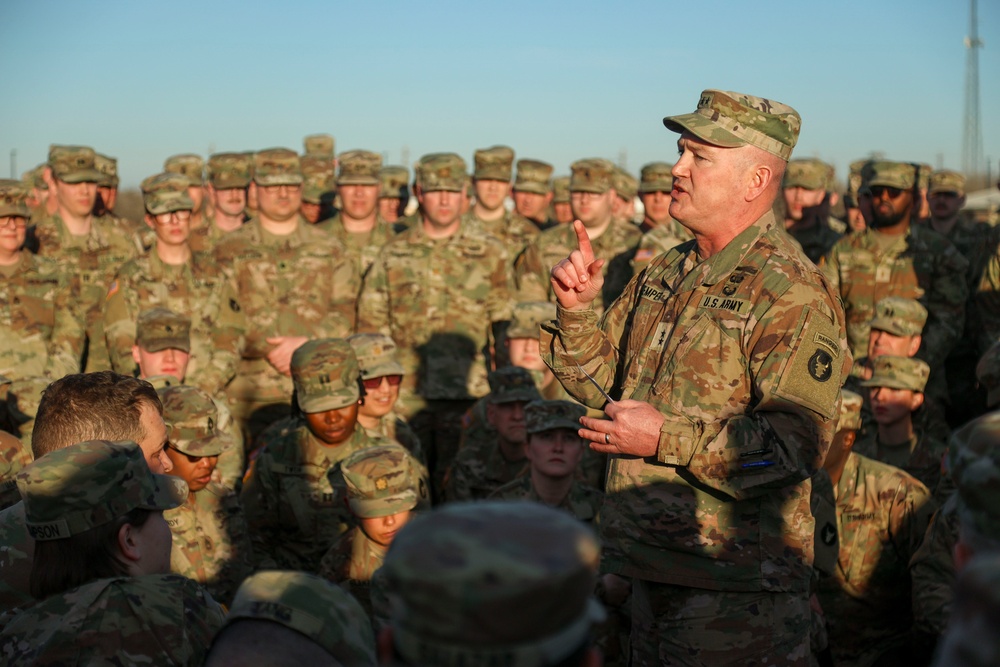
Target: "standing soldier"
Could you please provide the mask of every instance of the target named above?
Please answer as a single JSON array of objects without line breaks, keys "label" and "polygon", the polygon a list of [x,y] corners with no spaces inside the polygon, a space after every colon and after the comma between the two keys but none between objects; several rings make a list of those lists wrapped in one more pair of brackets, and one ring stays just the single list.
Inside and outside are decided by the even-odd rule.
[{"label": "standing soldier", "polygon": [[207,168],[208,180],[206,188],[211,207],[206,213],[205,224],[197,228],[192,227],[189,243],[195,252],[211,252],[215,246],[225,235],[242,227],[246,220],[247,189],[251,179],[251,155],[244,153],[220,153],[210,155]]},{"label": "standing soldier", "polygon": [[634,224],[635,208],[635,199],[638,192],[638,180],[621,167],[616,166],[613,179],[614,187],[617,196],[613,203],[613,216],[617,221],[628,224]]},{"label": "standing soldier", "polygon": [[522,217],[513,214],[506,209],[505,202],[511,188],[514,154],[513,150],[505,146],[494,146],[490,148],[477,150],[474,155],[475,169],[472,179],[475,203],[463,224],[477,224],[481,229],[504,242],[512,262],[520,252],[538,233],[537,227]]},{"label": "standing soldier", "polygon": [[188,181],[187,192],[193,204],[191,220],[191,228],[201,228],[204,224],[206,215],[205,206],[205,196],[204,179],[205,163],[202,157],[195,154],[179,154],[167,158],[164,163],[164,172],[178,174],[185,177]]},{"label": "standing soldier", "polygon": [[785,228],[799,244],[809,259],[818,264],[847,229],[845,225],[830,215],[831,207],[836,203],[837,195],[831,192],[834,173],[832,167],[819,160],[810,158],[790,161],[784,177],[783,192],[785,207]]},{"label": "standing soldier", "polygon": [[380,192],[379,197],[379,216],[388,223],[396,223],[403,214],[409,201],[408,184],[409,174],[407,168],[402,166],[391,165],[382,168],[379,173]]},{"label": "standing soldier", "polygon": [[95,153],[95,166],[102,176],[97,185],[98,195],[95,205],[95,215],[99,216],[104,215],[114,216],[113,211],[117,200],[119,181],[116,159],[99,153]]},{"label": "standing soldier", "polygon": [[335,162],[324,157],[307,155],[301,158],[301,166],[304,179],[300,212],[307,222],[314,225],[328,220],[335,209],[334,203],[337,195],[335,183]]},{"label": "standing soldier", "polygon": [[303,139],[303,145],[305,156],[317,157],[325,159],[332,163],[335,163],[335,140],[333,136],[325,133],[320,133],[305,136]]},{"label": "standing soldier", "polygon": [[574,220],[574,215],[570,201],[570,193],[569,189],[570,181],[570,177],[558,177],[553,180],[553,201],[552,199],[553,217],[557,224],[568,224]]},{"label": "standing soldier", "polygon": [[644,209],[644,218],[638,229],[643,233],[632,261],[633,275],[640,273],[654,257],[680,244],[693,238],[690,232],[670,217],[669,210],[673,180],[671,173],[672,165],[662,162],[655,162],[645,165],[641,170],[638,194]]},{"label": "standing soldier", "polygon": [[328,233],[309,224],[299,213],[303,179],[298,156],[289,149],[263,150],[254,156],[254,180],[250,187],[259,202],[259,216],[222,240],[215,249],[216,262],[235,275],[238,292],[237,300],[247,319],[247,342],[236,377],[227,389],[234,416],[243,425],[248,443],[269,424],[285,416],[292,385],[289,375],[289,364],[293,351],[310,337],[345,336],[353,332],[355,295],[358,291],[358,271],[339,242]]},{"label": "standing soldier", "polygon": [[553,198],[552,185],[552,177],[553,169],[552,165],[538,160],[528,159],[519,159],[517,163],[516,177],[512,190],[516,213],[534,224],[539,231],[547,229],[558,223],[549,218],[549,208]]}]

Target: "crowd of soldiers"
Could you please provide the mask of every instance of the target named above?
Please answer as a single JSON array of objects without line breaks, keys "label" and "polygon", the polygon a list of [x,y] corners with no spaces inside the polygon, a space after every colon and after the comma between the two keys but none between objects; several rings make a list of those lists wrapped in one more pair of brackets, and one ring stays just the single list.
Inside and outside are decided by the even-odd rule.
[{"label": "crowd of soldiers", "polygon": [[[117,217],[117,162],[87,147],[52,145],[47,161],[18,180],[0,180],[0,502],[0,650],[5,664],[73,664],[102,659],[159,664],[595,664],[630,664],[637,599],[650,597],[615,560],[616,527],[629,509],[606,480],[618,457],[595,451],[581,434],[614,401],[601,374],[550,339],[570,317],[550,273],[587,242],[603,280],[591,307],[604,326],[633,326],[611,308],[620,296],[665,301],[645,280],[663,254],[695,244],[698,234],[671,217],[675,165],[647,163],[637,177],[601,158],[580,159],[559,179],[551,165],[499,145],[475,151],[472,170],[457,153],[425,154],[410,172],[365,149],[336,153],[330,135],[311,135],[301,155],[289,149],[169,157],[162,172],[142,180],[143,220]],[[851,165],[846,193],[835,192],[833,168],[816,159],[788,160],[795,137],[780,156],[787,164],[772,216],[842,306],[850,364],[846,384],[811,395],[791,380],[776,389],[836,423],[834,441],[808,484],[815,526],[809,597],[810,653],[778,664],[928,664],[950,620],[956,629],[941,648],[984,655],[939,664],[998,664],[1000,648],[981,611],[996,621],[1000,606],[1000,228],[965,215],[965,176],[903,161],[863,160]],[[795,379],[797,363],[821,384],[841,361],[836,331],[817,328],[807,313],[788,327],[817,341],[812,358],[787,349],[776,374]],[[760,269],[743,265],[704,282],[727,280],[710,307],[735,314],[753,306],[737,290]],[[699,353],[715,344],[704,326],[674,353],[677,382],[699,384]],[[677,391],[640,366],[629,377],[654,395]],[[760,515],[760,530],[779,543],[788,535]],[[719,647],[732,635],[756,632],[753,626],[718,629]],[[572,383],[601,390],[596,402],[583,399]],[[663,553],[663,567],[688,568],[685,559]],[[712,494],[741,498],[742,490],[721,484]],[[775,462],[748,458],[744,467],[767,468]]]}]

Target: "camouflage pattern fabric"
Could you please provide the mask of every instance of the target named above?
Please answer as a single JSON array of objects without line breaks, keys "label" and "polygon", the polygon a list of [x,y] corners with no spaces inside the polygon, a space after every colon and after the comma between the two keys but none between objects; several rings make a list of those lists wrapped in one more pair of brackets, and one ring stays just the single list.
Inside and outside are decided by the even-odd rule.
[{"label": "camouflage pattern fabric", "polygon": [[329,471],[337,480],[340,464],[354,452],[389,442],[369,437],[359,426],[349,440],[335,447],[319,444],[302,421],[297,421],[267,441],[249,471],[241,496],[249,525],[254,554],[259,568],[295,569],[315,573],[323,556],[336,538],[348,530],[354,520],[346,503],[346,490],[342,477],[333,485],[330,480]]},{"label": "camouflage pattern fabric", "polygon": [[953,549],[959,538],[959,521],[957,513],[957,496],[951,495],[932,518],[922,541],[909,564],[912,583],[912,608],[914,633],[921,646],[933,646],[946,629],[951,614],[953,593],[956,576],[953,553]]},{"label": "camouflage pattern fabric", "polygon": [[137,368],[131,350],[137,339],[137,323],[141,312],[157,307],[188,315],[192,321],[190,335],[191,347],[185,382],[213,395],[222,391],[235,375],[246,338],[247,322],[232,279],[217,268],[211,256],[193,253],[188,263],[182,266],[168,266],[159,257],[154,248],[146,255],[133,259],[120,268],[108,287],[104,309],[104,330],[113,370],[131,376]]},{"label": "camouflage pattern fabric", "polygon": [[382,566],[386,552],[385,548],[369,539],[361,528],[356,526],[339,536],[323,557],[319,566],[318,575],[338,585],[357,600],[369,618],[374,616],[371,599],[371,576]]},{"label": "camouflage pattern fabric", "polygon": [[875,314],[874,305],[885,297],[893,296],[918,299],[929,312],[919,356],[930,364],[932,369],[938,368],[962,334],[967,293],[965,274],[968,263],[943,236],[920,225],[911,225],[907,233],[898,237],[891,246],[883,250],[874,235],[880,233],[870,229],[843,237],[823,260],[821,268],[843,301],[847,320],[849,343],[854,357],[865,357],[869,339],[870,323]]},{"label": "camouflage pattern fabric", "polygon": [[151,664],[198,665],[202,663],[216,631],[223,625],[224,611],[200,585],[184,577],[171,574],[105,579],[101,579],[47,598],[15,616],[0,634],[0,660],[11,667],[33,665],[130,665]]},{"label": "camouflage pattern fabric", "polygon": [[458,452],[446,476],[444,483],[444,497],[448,502],[485,499],[502,486],[520,476],[528,473],[528,460],[507,461],[496,442],[497,433],[494,429],[492,440],[488,443],[484,442],[480,445],[473,445],[467,442]]},{"label": "camouflage pattern fabric", "polygon": [[383,437],[398,443],[408,450],[412,456],[426,466],[427,458],[420,440],[408,422],[395,412],[393,410],[379,419],[376,429],[365,429],[367,434],[372,437]]},{"label": "camouflage pattern fabric", "polygon": [[207,211],[203,210],[203,224],[197,227],[192,227],[188,239],[188,244],[193,252],[213,255],[218,244],[232,232],[222,230],[215,223],[214,211]]},{"label": "camouflage pattern fabric", "polygon": [[177,154],[167,158],[164,163],[164,171],[168,173],[180,174],[186,177],[191,186],[201,186],[204,182],[204,176],[205,162],[203,158],[196,154]]},{"label": "camouflage pattern fabric", "polygon": [[332,217],[316,224],[317,227],[331,233],[336,239],[342,243],[347,252],[352,258],[358,270],[357,283],[359,287],[365,275],[378,256],[383,246],[396,235],[398,230],[395,226],[383,220],[380,216],[376,216],[375,226],[370,232],[362,234],[348,232],[344,226],[340,211]]},{"label": "camouflage pattern fabric", "polygon": [[215,599],[225,604],[231,601],[239,584],[254,570],[251,544],[245,516],[237,495],[233,491],[212,482],[177,509],[165,511],[164,516],[172,532],[171,571],[196,581],[205,586]]},{"label": "camouflage pattern fabric", "polygon": [[909,563],[921,542],[931,517],[936,508],[927,488],[913,477],[897,469],[853,453],[849,455],[836,490],[840,553],[834,576],[821,576],[818,596],[827,620],[830,650],[836,664],[864,667],[874,664],[882,654],[901,650],[907,645],[911,625]]},{"label": "camouflage pattern fabric", "polygon": [[816,571],[829,575],[834,574],[839,554],[839,538],[837,530],[836,499],[835,492],[828,472],[824,469],[819,469],[811,478],[811,491],[810,508],[815,519],[814,552],[813,566]]},{"label": "camouflage pattern fabric", "polygon": [[818,271],[792,244],[770,211],[708,260],[699,260],[694,242],[684,244],[657,258],[601,317],[592,309],[576,312],[559,310],[559,323],[542,325],[542,356],[568,391],[587,406],[602,407],[606,401],[577,368],[579,363],[614,397],[648,401],[665,415],[656,460],[612,456],[600,526],[605,545],[604,570],[626,576],[696,588],[736,591],[808,591],[815,523],[809,509],[810,477],[823,460],[835,429],[838,390],[851,364],[837,295]]},{"label": "camouflage pattern fabric", "polygon": [[670,224],[653,227],[643,232],[634,255],[631,260],[632,275],[637,275],[648,266],[655,257],[670,250],[676,246],[693,238],[691,234],[674,220]]},{"label": "camouflage pattern fabric", "polygon": [[819,221],[807,227],[794,227],[787,232],[795,240],[809,259],[818,265],[844,234],[836,230],[828,221]]},{"label": "camouflage pattern fabric", "polygon": [[24,503],[20,501],[0,512],[0,614],[29,605],[34,599],[30,594],[30,576],[34,551],[34,541],[30,536],[25,522]]},{"label": "camouflage pattern fabric", "polygon": [[[601,491],[575,480],[568,493],[556,507],[566,511],[585,524],[594,525],[599,514],[604,495]],[[543,502],[535,490],[530,475],[524,475],[499,487],[487,497],[491,500],[521,500],[541,503]]]},{"label": "camouflage pattern fabric", "polygon": [[[540,233],[533,243],[529,244],[516,260],[514,272],[517,289],[518,301],[554,301],[549,274],[553,266],[577,248],[577,239],[572,225],[561,225]],[[598,310],[608,306],[621,293],[631,276],[630,260],[634,256],[641,234],[634,224],[613,220],[609,227],[597,238],[590,240],[596,257],[601,257],[608,260],[602,269],[605,281],[602,293],[594,303]]]},{"label": "camouflage pattern fabric", "polygon": [[924,431],[915,425],[913,435],[904,443],[885,443],[878,435],[877,430],[873,431],[869,437],[864,440],[859,439],[855,446],[855,451],[860,454],[902,470],[914,477],[930,489],[935,489],[941,480],[942,459],[947,449],[944,441],[933,435]]},{"label": "camouflage pattern fabric", "polygon": [[462,219],[462,224],[468,226],[474,226],[502,242],[507,250],[512,265],[524,248],[537,238],[540,230],[535,224],[513,211],[505,211],[503,216],[497,219],[488,221],[481,219],[470,210]]},{"label": "camouflage pattern fabric", "polygon": [[1000,592],[1000,555],[989,553],[973,559],[962,571],[956,585],[953,618],[935,659],[934,667],[989,667],[1000,663]]},{"label": "camouflage pattern fabric", "polygon": [[16,485],[16,476],[23,467],[31,463],[33,459],[30,451],[26,449],[19,439],[13,435],[4,431],[0,431],[0,511],[21,501],[21,497]]}]

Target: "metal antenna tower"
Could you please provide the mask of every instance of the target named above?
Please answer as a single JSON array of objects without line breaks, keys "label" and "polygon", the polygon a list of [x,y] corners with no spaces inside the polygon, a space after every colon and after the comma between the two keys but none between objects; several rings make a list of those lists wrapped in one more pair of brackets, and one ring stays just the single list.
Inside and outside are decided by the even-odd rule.
[{"label": "metal antenna tower", "polygon": [[972,177],[980,173],[982,161],[982,141],[980,123],[979,70],[978,49],[982,48],[983,43],[978,36],[977,0],[970,0],[970,31],[964,42],[967,51],[963,143],[963,169],[968,177]]}]

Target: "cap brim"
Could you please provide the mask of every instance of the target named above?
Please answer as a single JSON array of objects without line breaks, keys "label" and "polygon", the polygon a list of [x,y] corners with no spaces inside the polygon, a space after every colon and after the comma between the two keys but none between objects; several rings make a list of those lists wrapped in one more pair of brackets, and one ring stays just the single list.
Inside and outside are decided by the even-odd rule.
[{"label": "cap brim", "polygon": [[168,510],[178,507],[186,501],[189,491],[188,485],[181,478],[163,474],[153,474],[155,486],[152,503],[140,505],[139,508],[150,510]]},{"label": "cap brim", "polygon": [[678,133],[688,132],[709,144],[729,148],[734,148],[746,145],[748,143],[740,139],[724,128],[698,113],[691,113],[663,118],[663,124],[668,130]]},{"label": "cap brim", "polygon": [[577,421],[567,419],[565,420],[555,420],[544,424],[542,428],[527,431],[528,435],[558,429],[567,429],[576,432],[581,428],[581,424]]},{"label": "cap brim", "polygon": [[349,504],[352,512],[361,518],[378,518],[413,509],[418,505],[418,498],[416,493],[412,488],[390,496],[376,499],[356,498],[349,498]]},{"label": "cap brim", "polygon": [[300,175],[293,175],[254,176],[254,181],[257,185],[266,187],[269,186],[292,185],[302,185],[304,182],[304,177]]},{"label": "cap brim", "polygon": [[909,390],[923,393],[924,390],[907,385],[901,381],[893,379],[886,379],[875,377],[861,382],[860,385],[867,388],[876,387],[880,387],[903,390]]},{"label": "cap brim", "polygon": [[346,177],[344,178],[338,178],[336,182],[338,186],[343,185],[355,185],[378,186],[382,185],[377,178],[355,177]]},{"label": "cap brim", "polygon": [[360,393],[356,391],[351,393],[345,392],[330,395],[310,396],[298,395],[298,404],[301,410],[307,414],[339,409],[346,407],[358,401],[360,397]]},{"label": "cap brim", "polygon": [[552,190],[543,184],[526,183],[524,184],[515,184],[513,188],[513,192],[522,192],[543,195],[549,194]]},{"label": "cap brim", "polygon": [[12,216],[28,218],[30,217],[30,210],[25,206],[12,206],[8,207],[0,207],[0,216]]},{"label": "cap brim", "polygon": [[232,448],[234,441],[232,437],[225,433],[218,433],[220,434],[196,440],[183,440],[179,439],[171,442],[171,446],[186,455],[197,457],[206,457],[217,456]]},{"label": "cap brim", "polygon": [[57,180],[70,184],[89,182],[98,183],[103,180],[104,176],[102,173],[96,170],[82,170],[84,171],[74,172],[69,174],[55,175]]},{"label": "cap brim", "polygon": [[362,367],[361,377],[365,380],[374,378],[378,378],[391,375],[405,375],[405,370],[399,362],[390,361],[367,367]]}]

